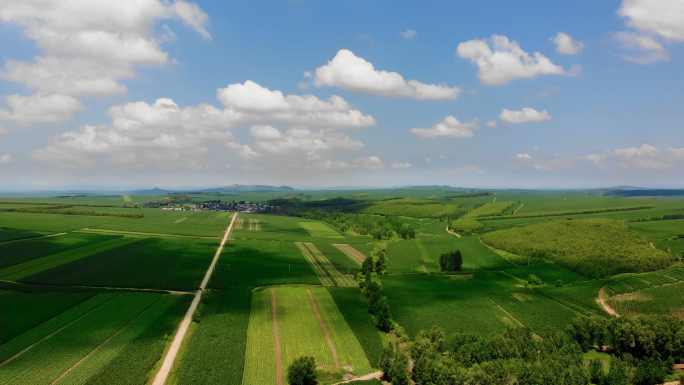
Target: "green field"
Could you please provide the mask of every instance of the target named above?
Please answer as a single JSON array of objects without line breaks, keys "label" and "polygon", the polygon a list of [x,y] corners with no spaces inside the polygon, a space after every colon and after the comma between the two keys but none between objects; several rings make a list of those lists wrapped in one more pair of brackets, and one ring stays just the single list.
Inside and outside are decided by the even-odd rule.
[{"label": "green field", "polygon": [[130,242],[118,247],[104,250],[84,258],[77,259],[19,279],[23,282],[54,285],[73,285],[142,288],[189,291],[194,289],[199,283],[209,265],[218,245],[218,241],[187,238],[120,238]]},{"label": "green field", "polygon": [[311,236],[323,238],[344,238],[334,230],[327,225],[323,223],[319,222],[299,222],[299,224],[311,234]]},{"label": "green field", "polygon": [[684,282],[646,289],[618,295],[609,298],[606,302],[622,316],[659,315],[657,314],[669,315],[684,318]]},{"label": "green field", "polygon": [[201,313],[201,320],[197,325],[181,356],[174,372],[174,376],[177,384],[202,384],[219,383],[231,385],[240,385],[243,380],[243,370],[247,345],[247,331],[250,320],[250,315],[252,291],[233,290],[229,291],[216,291],[204,294],[208,303]]}]

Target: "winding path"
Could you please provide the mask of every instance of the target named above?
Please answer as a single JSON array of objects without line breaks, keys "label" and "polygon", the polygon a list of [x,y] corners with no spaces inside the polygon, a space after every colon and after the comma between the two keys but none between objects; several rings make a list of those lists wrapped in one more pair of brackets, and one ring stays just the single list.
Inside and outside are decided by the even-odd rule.
[{"label": "winding path", "polygon": [[604,295],[604,290],[606,286],[607,285],[603,285],[599,291],[599,298],[597,301],[604,309],[608,313],[617,317],[621,316],[612,308],[605,302]]},{"label": "winding path", "polygon": [[455,236],[460,238],[461,236],[461,235],[452,231],[451,232],[448,225],[446,228],[446,231],[451,234],[455,235]]},{"label": "winding path", "polygon": [[192,316],[197,307],[202,296],[202,293],[208,283],[224,245],[233,227],[235,220],[238,216],[237,211],[232,218],[231,222],[226,231],[218,249],[204,277],[186,314],[176,334],[169,350],[164,358],[163,362],[152,384],[155,385],[164,385],[173,367],[174,362],[192,319]]}]

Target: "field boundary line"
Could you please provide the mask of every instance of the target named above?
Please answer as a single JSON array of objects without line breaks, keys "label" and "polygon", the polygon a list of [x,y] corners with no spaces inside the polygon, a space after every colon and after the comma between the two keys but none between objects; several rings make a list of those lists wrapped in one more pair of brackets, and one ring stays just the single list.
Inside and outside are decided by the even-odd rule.
[{"label": "field boundary line", "polygon": [[[323,266],[324,264],[329,276],[335,279],[340,286],[344,285],[347,286],[356,286],[332,264],[330,260],[318,249],[317,249],[313,243],[305,243],[306,247],[310,250]],[[340,277],[333,277],[332,270]]]},{"label": "field boundary line", "polygon": [[97,289],[103,289],[116,291],[129,292],[150,292],[160,294],[179,295],[183,295],[192,294],[194,293],[182,291],[159,289],[139,288],[119,287],[97,286],[69,285],[61,285],[53,284],[55,285],[33,283],[29,283],[0,279],[0,282],[3,282],[21,285],[38,286],[54,288],[74,288]]},{"label": "field boundary line", "polygon": [[221,237],[205,236],[196,236],[184,235],[170,234],[156,233],[138,232],[134,232],[118,230],[98,229],[87,228],[83,228],[78,231],[93,232],[101,232],[108,233],[127,234],[139,235],[156,236],[173,237],[186,238],[211,239],[221,239]]},{"label": "field boundary line", "polygon": [[283,385],[281,351],[277,315],[277,307],[276,294],[274,289],[271,289],[272,305],[272,313],[274,336],[275,345],[276,363],[276,379],[277,385]]},{"label": "field boundary line", "polygon": [[335,368],[340,366],[338,356],[333,342],[330,334],[319,312],[314,298],[312,294],[308,288],[306,293],[308,293],[312,303],[314,311],[323,330],[327,340],[333,356]]},{"label": "field boundary line", "polygon": [[0,241],[0,244],[5,244],[15,242],[25,241],[26,240],[33,239],[63,235],[67,235],[69,233],[65,232],[61,232],[57,233],[43,235],[39,235],[22,238],[6,240],[7,241]]},{"label": "field boundary line", "polygon": [[116,330],[104,340],[84,356],[66,370],[50,383],[50,385],[54,385],[56,383],[98,350],[106,343],[118,334],[128,326],[135,320],[156,303],[161,300],[161,296],[158,298],[143,309],[133,317],[127,322]]},{"label": "field boundary line", "polygon": [[[110,301],[120,296],[122,294],[117,294],[99,304],[77,317],[37,341],[28,346],[19,352],[0,363],[0,368],[32,348],[43,341],[51,337],[70,325],[84,317],[101,306]],[[76,306],[80,305],[83,302],[81,302],[51,318],[51,319],[67,311]],[[21,335],[14,337],[15,339]],[[87,300],[94,298],[94,296]],[[50,321],[47,320],[43,322]]]},{"label": "field boundary line", "polygon": [[501,306],[488,296],[487,297],[488,299],[499,308],[499,309],[510,317],[521,326],[524,327],[525,327],[525,325]]},{"label": "field boundary line", "polygon": [[203,292],[215,268],[218,259],[221,253],[225,243],[231,232],[236,219],[238,216],[236,213],[226,231],[212,261],[198,290],[196,291],[195,296],[179,327],[173,340],[171,346],[165,356],[152,384],[153,385],[164,385],[173,367],[175,359],[178,354],[180,348],[192,320],[192,316],[200,301]]},{"label": "field boundary line", "polygon": [[301,242],[295,242],[295,244],[299,249],[301,253],[310,265],[318,277],[320,281],[323,286],[335,286],[331,278],[329,278],[324,269],[318,263],[316,259],[312,254],[308,248]]}]

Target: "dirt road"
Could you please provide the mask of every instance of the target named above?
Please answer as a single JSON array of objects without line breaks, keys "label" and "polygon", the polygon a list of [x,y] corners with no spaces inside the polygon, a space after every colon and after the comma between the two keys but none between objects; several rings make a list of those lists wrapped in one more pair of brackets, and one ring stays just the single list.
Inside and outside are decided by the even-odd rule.
[{"label": "dirt road", "polygon": [[451,234],[455,235],[455,236],[460,238],[461,236],[461,235],[452,231],[451,232],[448,225],[446,228],[446,231]]},{"label": "dirt road", "polygon": [[371,373],[351,380],[340,382],[334,385],[349,383],[357,381],[361,381],[375,379],[381,379],[383,374],[382,370],[377,372]]},{"label": "dirt road", "polygon": [[323,330],[327,340],[333,356],[335,368],[340,366],[338,356],[329,332],[319,312],[314,298],[312,294],[308,288],[307,291],[310,297],[313,307],[315,313]]},{"label": "dirt road", "polygon": [[621,316],[605,302],[604,297],[604,289],[607,285],[603,285],[599,291],[599,298],[597,301],[604,309],[608,313],[617,317]]},{"label": "dirt road", "polygon": [[237,212],[233,217],[229,226],[226,231],[219,247],[206,273],[204,278],[199,287],[191,304],[182,321],[169,350],[164,358],[163,362],[154,380],[153,385],[164,385],[172,368],[180,347],[184,339],[191,321],[193,313],[197,308],[203,292],[209,280],[226,241],[233,227],[235,220],[238,216]]}]

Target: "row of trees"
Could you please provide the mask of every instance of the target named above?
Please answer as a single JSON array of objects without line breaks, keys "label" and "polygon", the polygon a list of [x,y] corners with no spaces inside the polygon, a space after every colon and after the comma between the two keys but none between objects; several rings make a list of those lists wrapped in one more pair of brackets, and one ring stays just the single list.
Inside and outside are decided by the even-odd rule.
[{"label": "row of trees", "polygon": [[318,211],[301,211],[296,215],[309,219],[323,221],[332,225],[344,232],[351,231],[363,235],[370,235],[375,239],[391,238],[395,233],[402,238],[407,239],[415,238],[415,231],[412,226],[406,224],[399,218],[395,216],[376,216],[360,214],[352,214],[336,212]]},{"label": "row of trees", "polygon": [[439,266],[441,271],[461,271],[463,262],[462,256],[460,250],[457,250],[449,252],[440,255],[439,260]]}]

